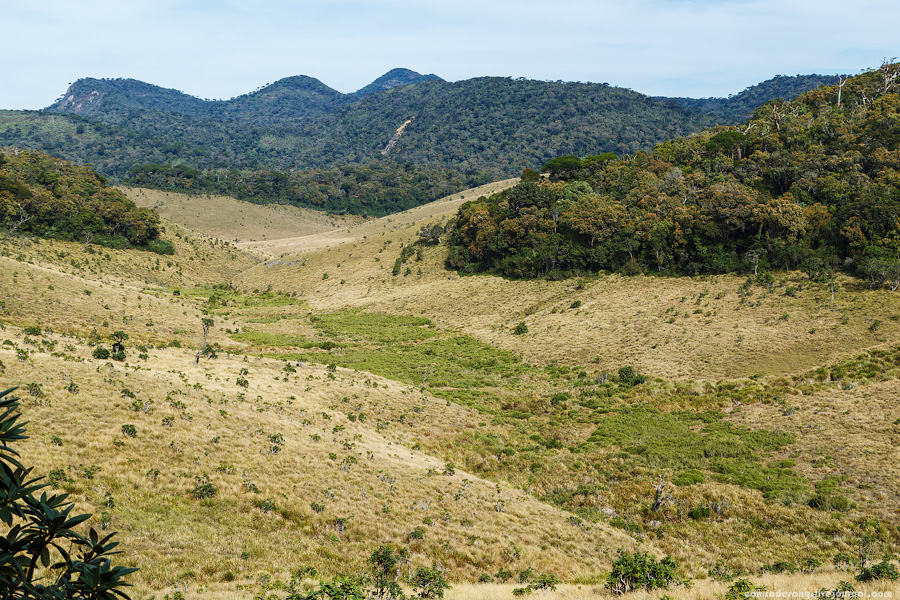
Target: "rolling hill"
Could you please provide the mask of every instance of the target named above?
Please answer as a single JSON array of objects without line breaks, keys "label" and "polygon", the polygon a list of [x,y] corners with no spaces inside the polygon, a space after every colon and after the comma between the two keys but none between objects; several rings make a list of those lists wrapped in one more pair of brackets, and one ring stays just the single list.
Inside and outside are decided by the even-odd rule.
[{"label": "rolling hill", "polygon": [[[79,79],[57,102],[43,111],[0,111],[0,144],[38,149],[83,164],[88,163],[116,181],[168,189],[232,195],[256,202],[286,202],[303,206],[378,215],[399,211],[493,179],[518,176],[525,167],[537,168],[558,155],[627,154],[650,149],[658,142],[701,130],[777,95],[787,96],[821,80],[815,76],[770,80],[732,99],[694,102],[654,98],[606,84],[543,81],[490,77],[453,82],[396,68],[353,94],[341,94],[315,79],[302,76],[285,78],[253,92],[225,101],[204,100],[134,80]],[[147,170],[163,167],[198,171],[189,180],[143,177]],[[411,180],[396,182],[384,177],[383,172],[414,168],[419,174]],[[244,185],[245,180],[273,179],[292,180],[275,186]],[[404,197],[401,202],[386,200],[392,196]],[[358,172],[370,173],[360,180]]]},{"label": "rolling hill", "polygon": [[[23,460],[72,497],[93,526],[119,533],[123,564],[142,568],[132,578],[136,597],[180,593],[189,599],[285,595],[290,578],[307,589],[320,579],[362,571],[374,546],[385,542],[409,551],[411,568],[439,565],[452,585],[448,598],[513,598],[513,589],[550,572],[566,583],[547,598],[596,598],[620,549],[672,555],[696,588],[669,590],[678,599],[725,593],[728,573],[782,590],[833,588],[854,576],[836,556],[856,556],[864,538],[875,561],[898,548],[897,463],[898,295],[845,277],[832,303],[827,289],[796,272],[780,272],[770,288],[734,275],[681,278],[603,275],[565,281],[511,281],[487,275],[461,277],[443,268],[449,248],[443,228],[462,204],[516,183],[507,180],[381,219],[337,221],[289,207],[248,205],[219,198],[125,189],[137,206],[158,208],[174,254],[166,256],[11,234],[0,240],[0,354],[3,388],[17,384],[31,438],[21,446]],[[123,362],[93,356],[117,329],[129,334]],[[213,320],[208,340],[217,356],[194,363],[204,317]],[[854,583],[857,590],[888,591],[891,582]]]}]

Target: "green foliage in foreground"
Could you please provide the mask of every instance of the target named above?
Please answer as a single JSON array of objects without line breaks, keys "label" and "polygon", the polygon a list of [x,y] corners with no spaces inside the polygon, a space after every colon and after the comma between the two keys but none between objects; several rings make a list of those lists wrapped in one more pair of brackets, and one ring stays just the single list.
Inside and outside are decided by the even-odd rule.
[{"label": "green foliage in foreground", "polygon": [[0,586],[4,598],[81,598],[93,600],[116,600],[129,598],[120,588],[128,585],[123,578],[137,569],[111,565],[110,557],[116,553],[117,542],[111,541],[115,534],[101,538],[93,528],[86,537],[75,529],[90,518],[90,514],[72,515],[74,504],[67,501],[67,494],[36,494],[51,484],[30,476],[32,469],[23,466],[11,444],[27,438],[24,425],[19,423],[18,399],[12,396],[13,388],[0,392],[0,519],[7,528],[0,538]]},{"label": "green foliage in foreground", "polygon": [[91,168],[74,165],[38,152],[17,150],[13,151],[0,151],[0,223],[8,232],[29,233],[41,236],[95,243],[115,248],[140,247],[163,254],[173,254],[172,243],[158,239],[160,232],[159,216],[152,210],[138,207],[121,192],[107,185],[105,180]]}]

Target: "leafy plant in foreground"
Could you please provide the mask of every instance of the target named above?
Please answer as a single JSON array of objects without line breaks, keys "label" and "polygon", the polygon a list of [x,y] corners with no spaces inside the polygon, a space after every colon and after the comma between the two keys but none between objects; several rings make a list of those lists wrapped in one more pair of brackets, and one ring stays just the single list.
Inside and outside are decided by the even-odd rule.
[{"label": "leafy plant in foreground", "polygon": [[0,539],[0,586],[4,598],[82,598],[94,600],[109,600],[129,597],[119,589],[127,585],[123,578],[137,569],[111,565],[110,556],[117,553],[114,549],[119,543],[112,541],[114,533],[101,538],[92,527],[86,537],[74,529],[89,518],[91,514],[71,515],[74,504],[67,501],[68,494],[34,494],[50,485],[30,476],[32,469],[24,467],[18,460],[18,453],[10,447],[12,443],[26,439],[24,424],[19,424],[18,399],[11,395],[15,388],[0,392],[0,519],[8,529]]}]

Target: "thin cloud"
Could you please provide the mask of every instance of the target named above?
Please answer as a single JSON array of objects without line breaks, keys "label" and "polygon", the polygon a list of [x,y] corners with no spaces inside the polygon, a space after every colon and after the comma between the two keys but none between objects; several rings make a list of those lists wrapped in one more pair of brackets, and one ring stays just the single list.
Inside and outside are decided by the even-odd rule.
[{"label": "thin cloud", "polygon": [[262,1],[253,3],[224,0],[87,0],[77,3],[52,0],[32,5],[1,0],[6,47],[15,48],[14,59],[5,63],[0,108],[37,108],[47,106],[78,77],[130,77],[208,98],[229,98],[284,77],[301,74],[314,77],[343,92],[355,91],[391,68],[401,66],[455,80],[487,75],[602,82],[628,87],[647,94],[675,96],[723,96],[778,74],[856,72],[898,54],[894,28],[900,14],[900,5],[880,0],[861,0],[850,5],[844,2],[795,0],[739,0],[533,1],[437,0],[425,3],[411,0]]}]

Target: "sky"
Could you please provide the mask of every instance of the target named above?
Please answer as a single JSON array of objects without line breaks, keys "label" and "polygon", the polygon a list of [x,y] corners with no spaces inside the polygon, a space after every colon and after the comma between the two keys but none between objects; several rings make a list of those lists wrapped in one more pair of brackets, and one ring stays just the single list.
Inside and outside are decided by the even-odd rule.
[{"label": "sky", "polygon": [[900,2],[893,0],[543,0],[151,0],[0,0],[0,27],[3,33],[0,109],[39,109],[50,105],[78,78],[133,78],[203,98],[227,100],[288,76],[307,74],[344,93],[357,90],[393,68],[402,67],[456,81],[481,76],[507,76],[533,79],[609,83],[653,96],[726,97],[776,75],[858,73],[900,55]]}]

